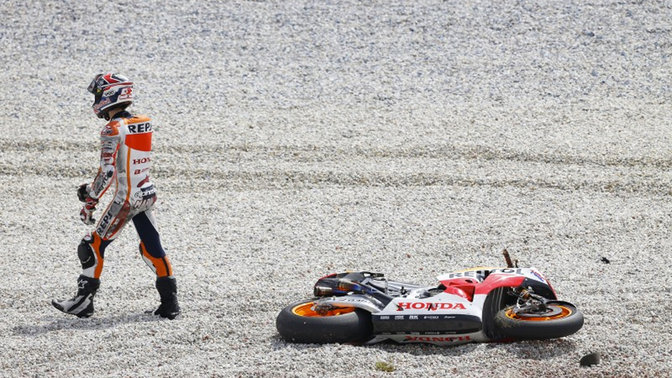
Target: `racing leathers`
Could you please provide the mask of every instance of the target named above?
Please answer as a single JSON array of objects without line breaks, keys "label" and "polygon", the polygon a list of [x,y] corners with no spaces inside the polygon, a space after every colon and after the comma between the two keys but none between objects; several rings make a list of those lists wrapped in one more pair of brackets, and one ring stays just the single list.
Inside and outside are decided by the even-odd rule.
[{"label": "racing leathers", "polygon": [[81,200],[86,203],[81,214],[82,220],[89,225],[93,223],[91,216],[98,201],[114,183],[115,190],[114,197],[102,214],[93,231],[85,236],[78,247],[78,254],[83,270],[78,280],[79,290],[75,298],[68,301],[52,301],[55,307],[64,312],[83,317],[91,316],[93,312],[93,299],[100,282],[99,278],[103,269],[105,249],[112,242],[127,223],[132,220],[140,239],[139,251],[143,259],[157,276],[156,286],[161,298],[161,305],[155,314],[172,319],[180,312],[176,296],[176,286],[171,264],[162,246],[152,211],[153,206],[157,199],[156,190],[150,179],[152,136],[153,132],[150,118],[143,116],[135,116],[124,110],[114,115],[100,133],[101,144],[100,167],[92,183],[81,186],[78,194]]},{"label": "racing leathers", "polygon": [[84,269],[83,275],[98,279],[103,268],[104,251],[108,244],[113,241],[124,226],[132,219],[141,241],[140,250],[143,258],[159,277],[172,275],[171,265],[162,247],[153,215],[151,210],[156,200],[156,190],[149,177],[152,163],[151,159],[152,125],[151,120],[145,116],[134,116],[124,111],[119,113],[105,125],[100,134],[101,143],[100,167],[92,184],[87,186],[88,196],[95,201],[99,200],[114,182],[115,190],[114,197],[101,216],[93,232],[83,240],[92,247],[93,258]]}]

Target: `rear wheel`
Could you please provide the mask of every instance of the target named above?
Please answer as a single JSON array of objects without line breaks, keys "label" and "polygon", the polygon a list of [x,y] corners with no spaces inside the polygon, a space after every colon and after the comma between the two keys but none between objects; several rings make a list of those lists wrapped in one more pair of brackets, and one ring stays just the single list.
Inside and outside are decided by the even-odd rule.
[{"label": "rear wheel", "polygon": [[579,310],[573,305],[567,302],[556,301],[547,303],[545,311],[516,313],[513,306],[507,307],[497,312],[494,319],[497,330],[502,336],[520,339],[535,339],[539,340],[544,339],[558,338],[570,335],[578,331],[583,326],[583,316]]},{"label": "rear wheel", "polygon": [[276,326],[282,338],[289,342],[306,343],[354,343],[363,342],[371,338],[372,332],[371,314],[364,310],[352,307],[336,307],[326,311],[317,312],[314,308],[315,302],[311,300],[305,300],[286,307],[281,311],[276,320]]}]

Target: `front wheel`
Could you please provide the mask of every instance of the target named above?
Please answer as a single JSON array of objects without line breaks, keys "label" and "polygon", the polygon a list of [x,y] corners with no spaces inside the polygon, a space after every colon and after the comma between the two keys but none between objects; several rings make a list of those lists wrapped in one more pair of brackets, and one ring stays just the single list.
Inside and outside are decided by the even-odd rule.
[{"label": "front wheel", "polygon": [[500,334],[506,337],[514,338],[518,339],[539,340],[563,337],[573,334],[579,330],[583,324],[583,315],[575,306],[567,302],[555,301],[546,304],[546,310],[542,312],[518,313],[514,312],[514,306],[510,306],[501,310],[495,315],[494,320]]},{"label": "front wheel", "polygon": [[315,302],[311,300],[304,300],[285,307],[279,314],[276,320],[276,326],[281,337],[287,341],[299,343],[356,343],[363,342],[371,338],[372,332],[372,323],[370,313],[364,310],[352,307],[338,307],[325,311],[315,312]]}]

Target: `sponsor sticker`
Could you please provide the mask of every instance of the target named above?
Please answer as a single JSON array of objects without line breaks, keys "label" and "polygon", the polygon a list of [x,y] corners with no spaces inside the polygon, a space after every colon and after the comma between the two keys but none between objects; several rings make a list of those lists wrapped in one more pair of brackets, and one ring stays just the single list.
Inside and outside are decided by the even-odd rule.
[{"label": "sponsor sticker", "polygon": [[424,310],[428,311],[447,310],[467,310],[463,303],[457,302],[398,302],[397,305],[397,311],[412,310]]}]

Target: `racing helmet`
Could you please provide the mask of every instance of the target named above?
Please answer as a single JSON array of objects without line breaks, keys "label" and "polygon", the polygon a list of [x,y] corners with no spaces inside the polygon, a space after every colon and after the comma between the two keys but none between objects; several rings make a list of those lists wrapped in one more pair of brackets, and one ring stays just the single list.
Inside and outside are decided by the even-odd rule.
[{"label": "racing helmet", "polygon": [[92,104],[94,114],[99,118],[107,118],[108,111],[112,108],[125,108],[131,104],[133,100],[133,83],[123,75],[112,73],[97,74],[89,85],[87,89],[90,93],[94,94],[95,98],[93,105]]}]

